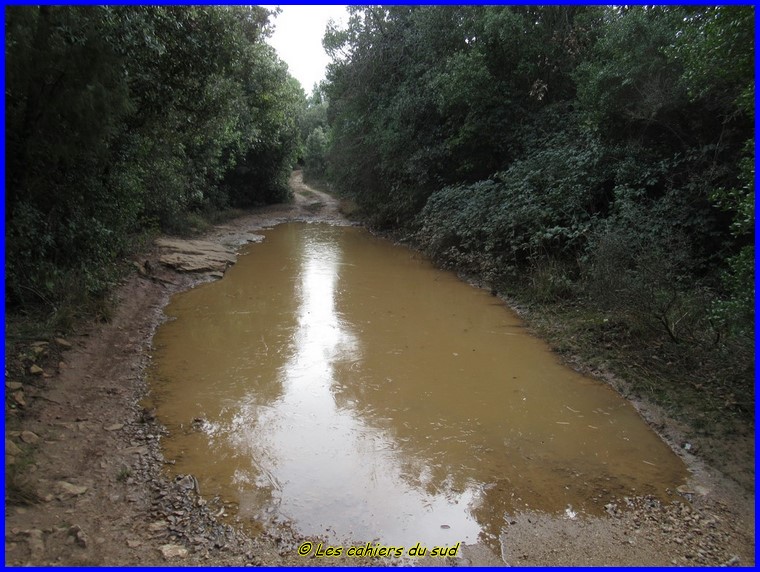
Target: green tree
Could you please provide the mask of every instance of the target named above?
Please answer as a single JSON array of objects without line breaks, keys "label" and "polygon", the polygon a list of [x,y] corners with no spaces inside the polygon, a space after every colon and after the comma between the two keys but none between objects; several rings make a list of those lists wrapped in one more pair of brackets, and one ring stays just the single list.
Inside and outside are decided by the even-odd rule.
[{"label": "green tree", "polygon": [[122,251],[126,234],[133,229],[140,200],[129,188],[115,201],[108,189],[110,149],[122,129],[122,123],[134,110],[118,55],[109,42],[114,31],[105,17],[105,8],[41,7],[8,7],[6,14],[6,238],[7,242],[6,261],[7,299],[11,302],[50,302],[66,277],[65,269],[74,269],[83,288],[98,293],[107,286],[97,268],[113,259]]},{"label": "green tree", "polygon": [[448,184],[477,181],[505,168],[523,152],[522,136],[533,113],[570,97],[574,87],[570,72],[585,44],[589,18],[580,18],[591,10],[574,7],[546,7],[540,8],[455,6],[353,8],[347,29],[329,29],[324,43],[334,60],[328,71],[329,120],[332,134],[328,168],[339,190],[353,195],[378,225],[394,225],[409,222],[433,192]]},{"label": "green tree", "polygon": [[733,182],[729,180],[713,190],[710,197],[715,204],[731,216],[731,232],[735,243],[729,245],[728,266],[723,279],[729,296],[716,305],[717,318],[732,324],[750,338],[754,333],[754,262],[755,144],[751,126],[755,120],[754,98],[755,88],[753,74],[754,10],[747,6],[719,6],[692,9],[686,21],[686,25],[678,40],[668,52],[683,65],[682,83],[688,91],[691,100],[710,110],[721,122],[721,133],[714,150],[715,164],[721,158],[730,171],[739,174]]},{"label": "green tree", "polygon": [[169,6],[10,6],[6,13],[6,70],[7,166],[6,177],[7,299],[11,305],[42,303],[53,310],[75,293],[97,296],[107,291],[112,281],[114,263],[129,250],[133,235],[155,226],[168,231],[182,231],[191,212],[286,199],[286,180],[299,146],[296,117],[304,104],[302,91],[265,41],[269,31],[269,12],[259,7]]}]

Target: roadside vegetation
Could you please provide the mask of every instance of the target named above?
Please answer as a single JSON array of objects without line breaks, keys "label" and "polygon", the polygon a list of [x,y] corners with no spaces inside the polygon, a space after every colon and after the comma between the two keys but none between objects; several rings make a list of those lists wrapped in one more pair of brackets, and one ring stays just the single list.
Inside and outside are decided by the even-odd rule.
[{"label": "roadside vegetation", "polygon": [[[327,180],[342,197],[354,201],[367,224],[414,243],[441,264],[486,284],[529,311],[529,319],[567,359],[613,372],[626,382],[628,394],[644,396],[690,424],[697,437],[752,437],[754,424],[754,8],[749,6],[690,7],[476,6],[351,7],[347,27],[328,29],[323,42],[334,60],[317,96],[308,101],[309,121],[304,169],[307,180]],[[721,463],[719,447],[706,455]]]},{"label": "roadside vegetation", "polygon": [[270,32],[269,11],[255,6],[21,6],[6,8],[6,305],[13,316],[34,315],[36,327],[66,330],[79,315],[108,314],[108,294],[123,269],[123,259],[159,232],[189,234],[236,212],[232,209],[288,200],[287,180],[300,147],[297,124],[306,101],[303,91],[265,40]]}]

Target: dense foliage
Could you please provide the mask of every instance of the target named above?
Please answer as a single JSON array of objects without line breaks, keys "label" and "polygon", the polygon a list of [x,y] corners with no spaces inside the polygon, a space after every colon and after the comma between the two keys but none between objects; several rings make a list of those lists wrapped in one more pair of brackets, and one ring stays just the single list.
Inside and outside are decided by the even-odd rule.
[{"label": "dense foliage", "polygon": [[754,304],[754,9],[749,6],[690,7],[516,6],[353,6],[347,27],[328,29],[323,42],[333,58],[325,87],[329,129],[318,137],[326,142],[325,167],[337,190],[355,199],[373,225],[405,231],[442,264],[479,275],[508,293],[523,284],[533,299],[574,301],[610,313],[630,327],[680,347],[691,346],[694,356],[719,356],[751,381]]},{"label": "dense foliage", "polygon": [[168,6],[27,6],[6,8],[6,301],[12,306],[44,303],[53,309],[74,292],[95,295],[108,289],[114,262],[125,255],[134,236],[149,228],[180,232],[194,213],[282,200],[288,197],[287,178],[299,147],[297,118],[305,102],[304,93],[266,42],[269,12],[258,7]]},{"label": "dense foliage", "polygon": [[307,105],[300,119],[300,133],[304,146],[302,152],[302,157],[304,176],[311,178],[322,179],[326,174],[326,156],[329,146],[329,130],[327,122],[327,105],[321,85],[315,85],[307,101]]}]

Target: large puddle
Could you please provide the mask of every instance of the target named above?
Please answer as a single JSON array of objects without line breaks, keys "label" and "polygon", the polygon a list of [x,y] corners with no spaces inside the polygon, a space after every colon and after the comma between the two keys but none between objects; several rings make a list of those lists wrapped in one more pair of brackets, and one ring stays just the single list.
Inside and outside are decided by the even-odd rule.
[{"label": "large puddle", "polygon": [[376,541],[394,545],[449,545],[482,541],[492,545],[510,515],[526,509],[563,513],[569,510],[601,515],[605,502],[624,496],[653,494],[667,500],[666,490],[685,482],[686,470],[680,459],[647,427],[631,406],[607,387],[561,365],[543,342],[526,334],[520,321],[501,301],[432,266],[418,255],[355,228],[302,223],[281,225],[267,231],[264,243],[252,245],[222,279],[176,296],[165,312],[172,318],[159,329],[155,339],[153,394],[159,420],[171,431],[163,443],[166,458],[176,459],[175,471],[196,475],[206,496],[218,495],[236,504],[241,520],[261,523],[278,519],[289,521],[299,532],[331,537],[335,540]]}]

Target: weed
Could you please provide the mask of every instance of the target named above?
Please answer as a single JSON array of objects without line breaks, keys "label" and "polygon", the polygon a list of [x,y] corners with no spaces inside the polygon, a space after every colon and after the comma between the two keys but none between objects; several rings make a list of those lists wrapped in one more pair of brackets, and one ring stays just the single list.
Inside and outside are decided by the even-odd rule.
[{"label": "weed", "polygon": [[315,213],[319,211],[324,207],[324,203],[320,201],[316,201],[318,202],[313,202],[308,204],[305,208],[308,212]]},{"label": "weed", "polygon": [[130,468],[126,467],[122,467],[117,474],[116,478],[118,482],[125,482],[132,476],[132,472]]},{"label": "weed", "polygon": [[15,471],[9,471],[6,476],[7,477],[5,495],[6,505],[15,505],[28,506],[33,505],[39,502],[39,496],[34,488],[27,478],[20,473]]},{"label": "weed", "polygon": [[5,499],[7,505],[18,505],[27,506],[35,504],[40,500],[37,491],[28,476],[29,472],[29,468],[32,462],[32,457],[30,449],[24,449],[22,453],[15,457],[15,462],[10,465],[6,465],[6,478]]}]

